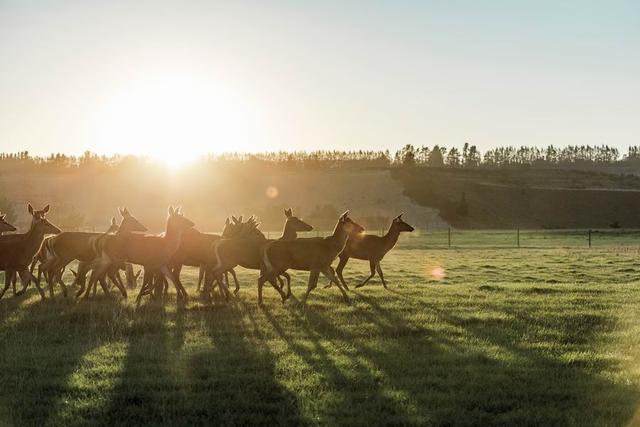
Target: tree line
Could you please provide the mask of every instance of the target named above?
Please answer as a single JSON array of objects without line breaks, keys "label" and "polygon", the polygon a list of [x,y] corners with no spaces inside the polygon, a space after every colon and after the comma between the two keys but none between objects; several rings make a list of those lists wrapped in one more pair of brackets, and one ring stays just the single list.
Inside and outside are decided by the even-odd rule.
[{"label": "tree line", "polygon": [[[482,153],[473,145],[465,143],[462,148],[437,145],[431,147],[407,144],[392,155],[390,151],[360,150],[326,150],[310,151],[250,153],[230,153],[202,156],[195,165],[215,165],[220,167],[244,165],[256,168],[266,168],[273,167],[299,169],[322,169],[344,167],[355,169],[401,167],[467,168],[559,167],[580,165],[587,166],[609,165],[623,162],[640,162],[640,146],[630,146],[623,156],[617,148],[606,145],[593,146],[589,145],[570,145],[562,148],[551,145],[543,148],[526,146],[511,146],[495,148]],[[0,171],[36,169],[57,171],[62,170],[96,170],[118,168],[134,168],[142,165],[152,166],[155,162],[149,156],[119,155],[105,156],[87,151],[79,156],[68,155],[63,153],[53,153],[47,156],[33,156],[27,151],[13,153],[0,153]]]}]

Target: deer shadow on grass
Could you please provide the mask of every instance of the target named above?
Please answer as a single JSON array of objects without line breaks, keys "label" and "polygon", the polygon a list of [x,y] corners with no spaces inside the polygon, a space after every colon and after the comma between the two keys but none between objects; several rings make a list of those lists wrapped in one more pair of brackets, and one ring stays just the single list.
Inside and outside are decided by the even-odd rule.
[{"label": "deer shadow on grass", "polygon": [[[211,347],[194,353],[190,356],[185,373],[203,401],[196,411],[202,414],[209,424],[240,425],[305,425],[310,423],[301,416],[296,397],[282,386],[276,379],[275,357],[269,349],[251,313],[242,302],[222,306],[211,306],[194,311],[194,321],[204,325],[212,343]],[[246,324],[246,319],[253,327]]]},{"label": "deer shadow on grass", "polygon": [[[302,337],[296,337],[281,326],[276,317],[267,306],[262,309],[265,317],[280,339],[284,341],[290,350],[298,356],[318,375],[322,376],[323,386],[328,388],[330,393],[336,394],[334,405],[327,406],[320,416],[322,424],[337,425],[370,425],[380,423],[399,425],[407,425],[411,422],[400,405],[384,393],[380,385],[381,377],[375,373],[353,353],[346,353],[347,358],[338,363],[324,346],[328,344],[354,344],[353,337],[344,334],[321,316],[309,311],[302,313],[296,307],[288,309],[302,328]],[[344,356],[345,351],[339,350],[335,356]],[[304,341],[311,342],[311,346],[304,345]],[[312,327],[310,323],[317,325],[319,329]],[[335,340],[328,337],[340,337]],[[314,319],[310,322],[308,316]]]},{"label": "deer shadow on grass", "polygon": [[[360,348],[361,353],[387,374],[387,378],[394,387],[405,390],[413,396],[414,403],[419,409],[421,419],[437,424],[490,425],[494,424],[583,425],[622,425],[628,423],[636,409],[640,393],[636,387],[613,382],[600,373],[609,369],[617,369],[611,362],[603,359],[596,362],[565,362],[552,356],[544,349],[525,345],[518,337],[524,336],[539,319],[513,308],[491,305],[484,307],[501,315],[490,319],[469,317],[465,318],[452,310],[430,306],[424,307],[424,311],[435,316],[451,331],[435,330],[427,323],[408,322],[396,313],[381,306],[375,298],[359,293],[357,297],[367,303],[367,309],[357,309],[361,318],[376,325],[382,330],[395,329],[395,337],[390,337],[385,348]],[[599,315],[586,318],[566,319],[566,325],[558,328],[559,338],[572,344],[596,344],[598,332],[614,327],[615,321],[610,316]],[[498,351],[486,351],[492,347]],[[481,347],[473,342],[483,343]]]},{"label": "deer shadow on grass", "polygon": [[110,331],[103,328],[121,308],[118,301],[112,298],[96,298],[100,306],[76,304],[66,299],[56,298],[42,301],[38,300],[25,306],[17,321],[0,328],[1,345],[0,354],[0,413],[2,417],[0,424],[21,425],[56,424],[63,415],[64,399],[77,392],[69,382],[70,377],[82,362],[83,357],[109,339]]}]

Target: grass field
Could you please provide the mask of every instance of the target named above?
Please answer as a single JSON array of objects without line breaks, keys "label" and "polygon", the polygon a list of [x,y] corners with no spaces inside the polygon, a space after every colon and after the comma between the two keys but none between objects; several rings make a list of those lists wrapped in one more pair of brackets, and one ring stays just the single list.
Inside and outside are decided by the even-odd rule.
[{"label": "grass field", "polygon": [[[200,301],[195,294],[195,271],[187,270],[183,275],[192,299],[186,308],[177,309],[173,295],[166,302],[146,301],[136,310],[131,294],[128,301],[100,295],[89,302],[76,303],[60,297],[42,302],[33,289],[23,298],[5,297],[0,303],[0,425],[233,425],[254,423],[274,425],[444,425],[625,425],[635,422],[640,402],[640,290],[638,286],[640,248],[446,249],[420,249],[405,239],[382,263],[392,290],[386,292],[377,280],[351,293],[351,304],[344,304],[336,287],[312,292],[306,313],[292,301],[283,306],[274,290],[266,289],[265,309],[256,306],[255,273],[240,270],[242,289],[234,303]],[[347,267],[346,281],[354,285],[369,268],[364,262],[353,261]],[[293,293],[300,297],[305,279],[297,273]]]}]

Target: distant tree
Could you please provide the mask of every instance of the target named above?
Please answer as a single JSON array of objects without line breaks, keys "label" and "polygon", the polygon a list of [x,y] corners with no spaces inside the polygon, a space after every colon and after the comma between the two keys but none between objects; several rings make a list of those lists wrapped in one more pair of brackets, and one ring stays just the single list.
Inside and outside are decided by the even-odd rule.
[{"label": "distant tree", "polygon": [[459,152],[457,148],[456,149],[455,147],[450,149],[447,155],[446,160],[446,164],[450,167],[460,167],[461,165],[461,157]]},{"label": "distant tree", "polygon": [[430,167],[443,167],[444,165],[444,160],[442,152],[439,146],[435,145],[429,156],[428,165]]}]

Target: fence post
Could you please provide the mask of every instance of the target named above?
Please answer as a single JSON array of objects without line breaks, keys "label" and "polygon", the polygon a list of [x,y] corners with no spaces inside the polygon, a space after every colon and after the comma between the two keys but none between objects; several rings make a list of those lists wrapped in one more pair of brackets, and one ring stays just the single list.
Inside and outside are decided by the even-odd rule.
[{"label": "fence post", "polygon": [[451,245],[451,227],[448,227],[448,246],[450,249]]},{"label": "fence post", "polygon": [[518,226],[517,231],[517,247],[520,248],[520,230]]},{"label": "fence post", "polygon": [[588,231],[588,247],[591,248],[592,244],[592,231],[590,228]]}]

